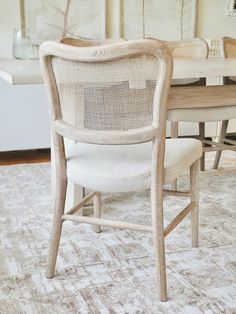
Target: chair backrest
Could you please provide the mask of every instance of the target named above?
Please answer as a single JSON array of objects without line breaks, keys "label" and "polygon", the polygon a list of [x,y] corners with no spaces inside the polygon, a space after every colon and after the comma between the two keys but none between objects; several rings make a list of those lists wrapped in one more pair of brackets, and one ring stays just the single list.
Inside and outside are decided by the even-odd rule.
[{"label": "chair backrest", "polygon": [[168,48],[172,54],[173,58],[184,59],[205,59],[208,57],[209,49],[207,42],[203,39],[197,38],[192,38],[194,39],[175,41],[165,41],[164,43]]},{"label": "chair backrest", "polygon": [[[209,49],[207,42],[203,39],[198,38],[195,38],[191,39],[176,41],[163,41],[163,45],[164,43],[168,48],[171,53],[173,58],[180,59],[205,59],[208,57]],[[196,78],[190,79],[175,79],[172,81],[172,85],[177,86],[177,85],[181,86],[186,85],[205,85],[205,79]]]},{"label": "chair backrest", "polygon": [[236,56],[236,39],[229,37],[223,37],[222,40],[222,51],[223,57],[228,58],[235,58]]},{"label": "chair backrest", "polygon": [[[235,58],[236,56],[236,39],[229,37],[223,37],[221,41],[221,46],[220,44],[222,56],[224,58]],[[235,76],[233,76],[228,77],[224,77],[223,80],[225,85],[231,84],[235,84],[236,78]]]},{"label": "chair backrest", "polygon": [[44,42],[40,48],[41,67],[46,87],[48,92],[53,129],[57,134],[77,141],[100,144],[118,144],[139,143],[152,140],[158,136],[165,137],[166,115],[166,102],[172,75],[172,59],[166,49],[153,40],[138,40],[111,45],[90,47],[77,47],[54,42]]}]

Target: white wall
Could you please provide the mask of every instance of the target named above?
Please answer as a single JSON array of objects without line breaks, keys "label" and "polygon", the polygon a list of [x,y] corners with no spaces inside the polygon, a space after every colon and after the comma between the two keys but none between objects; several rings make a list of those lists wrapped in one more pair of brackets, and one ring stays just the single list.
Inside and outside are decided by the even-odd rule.
[{"label": "white wall", "polygon": [[12,56],[12,47],[13,29],[18,28],[19,28],[20,23],[19,2],[21,1],[15,0],[0,0],[0,36],[1,40],[0,45],[0,58],[8,58]]},{"label": "white wall", "polygon": [[228,36],[236,38],[236,19],[226,15],[226,5],[229,0],[199,0],[198,21],[197,34],[199,37],[206,38],[216,39],[220,38],[224,36]]},{"label": "white wall", "polygon": [[[199,0],[198,25],[197,30],[197,34],[199,37],[215,39],[225,36],[230,36],[236,38],[236,18],[226,16],[225,5],[228,2],[225,0]],[[12,39],[13,29],[19,27],[20,23],[19,4],[19,0],[0,0],[0,36],[1,40],[0,49],[0,58],[7,58],[12,56]],[[118,36],[118,30],[116,26],[118,22],[116,18],[112,18],[116,15],[115,13],[118,9],[119,0],[109,0],[109,9],[113,16],[109,18],[110,35]]]},{"label": "white wall", "polygon": [[[50,130],[48,108],[44,87],[43,85],[13,86],[0,79],[0,151],[41,148],[50,147]],[[18,28],[20,24],[19,5],[19,0],[0,0],[0,58],[12,58],[12,47],[13,29]]]}]

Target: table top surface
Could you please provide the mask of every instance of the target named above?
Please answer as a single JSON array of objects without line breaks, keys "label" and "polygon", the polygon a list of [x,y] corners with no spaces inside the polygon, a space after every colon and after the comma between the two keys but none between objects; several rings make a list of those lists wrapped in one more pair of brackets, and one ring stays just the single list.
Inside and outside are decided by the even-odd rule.
[{"label": "table top surface", "polygon": [[0,59],[0,78],[4,79],[4,80],[13,85],[24,84],[42,84],[43,80],[40,69],[39,60],[28,60],[6,59]]},{"label": "table top surface", "polygon": [[236,76],[236,58],[210,58],[206,59],[175,59],[174,62],[173,78],[188,78],[211,77],[235,76]]},{"label": "table top surface", "polygon": [[[173,79],[186,78],[213,77],[232,76],[236,76],[236,58],[230,58],[226,59],[220,58],[208,58],[210,59],[198,60],[182,59],[174,60]],[[0,59],[0,77],[9,83],[14,85],[23,84],[42,84],[43,81],[40,69],[39,60],[27,60],[5,59]]]}]

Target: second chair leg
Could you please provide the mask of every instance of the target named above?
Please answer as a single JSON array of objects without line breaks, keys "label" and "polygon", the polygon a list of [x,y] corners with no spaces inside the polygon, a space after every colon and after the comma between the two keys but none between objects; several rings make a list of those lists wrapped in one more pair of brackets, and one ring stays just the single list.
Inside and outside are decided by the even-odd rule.
[{"label": "second chair leg", "polygon": [[[178,138],[178,131],[179,125],[178,121],[174,121],[172,122],[171,123],[171,138]],[[173,190],[177,191],[178,183],[177,179],[175,179],[172,184],[171,186]]]},{"label": "second chair leg", "polygon": [[59,178],[55,188],[54,202],[54,206],[53,211],[54,209],[53,227],[50,245],[49,257],[47,271],[47,278],[52,278],[54,275],[55,268],[59,245],[61,235],[62,227],[63,222],[61,218],[64,212],[65,202],[66,197],[67,181],[66,179],[59,181]]},{"label": "second chair leg", "polygon": [[192,247],[198,247],[198,239],[199,219],[199,178],[200,164],[200,160],[197,160],[190,168],[190,185],[191,201],[196,203],[196,205],[192,211],[191,214],[191,225],[192,243]]},{"label": "second chair leg", "polygon": [[[199,136],[200,136],[199,138],[201,141],[205,139],[205,122],[199,122]],[[205,152],[203,152],[201,159],[201,171],[204,171],[205,169]],[[204,150],[205,145],[206,144],[202,143],[202,144]]]},{"label": "second chair leg", "polygon": [[163,206],[163,202],[162,187],[157,187],[155,183],[152,181],[151,194],[152,220],[153,232],[154,250],[155,255],[156,275],[156,281],[159,288],[159,297],[160,301],[167,301],[167,294],[166,271],[165,249],[164,232],[164,227]]},{"label": "second chair leg", "polygon": [[[102,193],[98,192],[94,195],[93,199],[94,207],[94,217],[97,218],[101,218],[101,194]],[[101,226],[99,225],[95,225],[94,228],[95,232],[99,233],[100,231],[101,233]]]},{"label": "second chair leg", "polygon": [[[219,141],[220,144],[223,144],[224,142],[225,137],[226,135],[228,124],[229,121],[227,120],[223,120],[225,121],[222,121],[221,131]],[[222,151],[220,150],[221,151],[217,151],[216,154],[214,162],[213,169],[218,169],[220,159]]]}]

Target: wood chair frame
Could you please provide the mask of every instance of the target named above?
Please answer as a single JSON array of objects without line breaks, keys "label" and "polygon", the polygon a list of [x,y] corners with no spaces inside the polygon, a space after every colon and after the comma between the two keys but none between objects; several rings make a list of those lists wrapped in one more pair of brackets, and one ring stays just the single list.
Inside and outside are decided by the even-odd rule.
[{"label": "wood chair frame", "polygon": [[[84,48],[65,45],[61,43],[47,42],[42,45],[40,51],[41,67],[47,91],[50,106],[53,142],[55,154],[56,178],[53,207],[54,211],[53,226],[47,273],[47,278],[53,278],[63,223],[67,220],[97,225],[96,231],[101,231],[101,226],[142,231],[149,231],[153,233],[156,270],[156,278],[159,289],[159,297],[162,302],[167,300],[166,268],[165,251],[165,237],[191,212],[191,219],[192,247],[198,247],[198,238],[199,168],[199,160],[195,161],[190,168],[190,190],[186,192],[163,190],[164,176],[164,166],[166,123],[166,105],[172,74],[172,60],[168,52],[154,40],[138,40],[130,42],[106,46]],[[63,121],[56,81],[52,65],[52,58],[56,57],[77,62],[93,63],[109,61],[146,54],[159,59],[159,72],[154,98],[153,122],[151,126],[128,131],[110,131],[112,132],[81,130],[76,128]],[[151,176],[151,193],[152,225],[148,226],[120,221],[115,221],[101,218],[101,192],[93,191],[85,196],[77,205],[65,212],[65,203],[67,183],[66,158],[63,137],[86,143],[122,145],[153,141]],[[172,221],[168,226],[164,227],[163,208],[163,198],[165,194],[191,198],[190,202]],[[80,208],[93,198],[94,204],[94,217],[89,217],[74,215]]]},{"label": "wood chair frame", "polygon": [[[229,120],[224,120],[222,122],[219,140],[216,144],[215,147],[219,148],[218,149],[216,153],[215,159],[214,162],[213,169],[218,169],[219,164],[222,152],[224,150],[230,149],[231,150],[236,150],[236,141],[231,140],[226,138],[227,131]],[[222,56],[225,58],[235,58],[236,56],[236,39],[228,37],[223,37],[221,42],[221,46]],[[224,84],[227,84],[228,82],[227,78],[224,78]],[[236,84],[236,82],[233,83]]]}]

